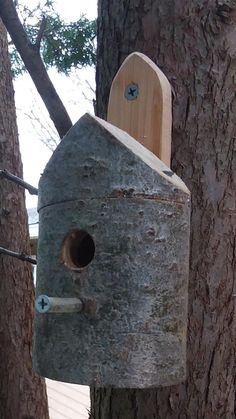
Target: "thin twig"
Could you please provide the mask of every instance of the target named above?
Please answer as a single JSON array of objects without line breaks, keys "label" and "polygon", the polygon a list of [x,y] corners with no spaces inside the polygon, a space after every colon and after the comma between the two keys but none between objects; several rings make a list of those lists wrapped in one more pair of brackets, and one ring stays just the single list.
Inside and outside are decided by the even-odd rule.
[{"label": "thin twig", "polygon": [[14,175],[7,170],[5,168],[4,170],[0,170],[0,178],[5,178],[19,185],[28,190],[28,192],[32,195],[38,195],[38,189],[29,184],[22,179]]},{"label": "thin twig", "polygon": [[14,257],[23,261],[29,262],[36,265],[37,263],[36,259],[29,257],[31,256],[26,255],[23,253],[18,253],[2,247],[0,247],[0,254],[6,255]]}]

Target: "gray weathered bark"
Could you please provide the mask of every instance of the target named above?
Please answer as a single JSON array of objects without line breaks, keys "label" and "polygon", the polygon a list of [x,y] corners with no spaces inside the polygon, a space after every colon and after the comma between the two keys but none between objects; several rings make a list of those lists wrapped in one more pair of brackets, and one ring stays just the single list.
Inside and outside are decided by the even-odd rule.
[{"label": "gray weathered bark", "polygon": [[[168,385],[181,382],[186,377],[186,343],[189,240],[189,204],[190,198],[188,189],[176,175],[168,176],[166,172],[167,167],[149,151],[123,131],[98,118],[84,115],[65,137],[46,166],[39,185],[39,216],[40,226],[38,247],[37,288],[39,307],[35,321],[34,365],[40,374],[57,380],[89,385],[143,388],[159,384]],[[49,309],[50,297],[56,301],[75,297],[83,302],[82,310],[60,315],[45,311],[45,305]],[[92,303],[95,308],[93,315],[85,309]]]},{"label": "gray weathered bark", "polygon": [[169,79],[173,89],[173,123],[172,168],[185,182],[192,194],[191,264],[189,294],[188,369],[188,380],[181,385],[162,389],[138,390],[92,389],[92,419],[166,419],[203,418],[212,419],[221,418],[234,419],[236,414],[235,399],[235,351],[236,345],[234,304],[236,251],[236,222],[235,213],[236,191],[236,158],[235,154],[236,120],[235,76],[236,70],[236,16],[235,1],[200,1],[133,0],[129,1],[99,0],[98,38],[97,95],[97,114],[105,118],[111,81],[126,56],[136,50],[146,54],[157,63]]},{"label": "gray weathered bark", "polygon": [[[32,278],[32,269],[30,264],[5,255],[0,255],[0,383],[0,419],[20,419],[33,418],[48,419],[47,400],[44,381],[33,373],[31,359],[32,322],[33,312],[34,289]],[[14,98],[9,59],[7,49],[7,36],[5,30],[0,20],[0,55],[1,59],[0,74],[0,169],[7,169],[22,178],[22,168],[17,131]],[[0,245],[13,250],[18,250],[29,255],[30,250],[25,202],[23,189],[5,179],[0,179]]]}]

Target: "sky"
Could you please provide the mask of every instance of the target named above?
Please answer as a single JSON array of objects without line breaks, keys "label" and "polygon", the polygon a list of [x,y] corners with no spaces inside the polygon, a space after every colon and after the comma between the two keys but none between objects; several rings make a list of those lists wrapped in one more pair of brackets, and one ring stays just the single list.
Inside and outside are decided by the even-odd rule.
[{"label": "sky", "polygon": [[[24,178],[27,182],[37,187],[40,176],[44,168],[52,153],[42,142],[39,138],[54,137],[58,136],[48,116],[47,111],[32,82],[30,77],[26,74],[19,77],[14,81],[15,97],[17,113],[17,119],[21,153],[23,162]],[[94,97],[95,81],[95,73],[94,69],[88,67],[74,72],[69,76],[60,75],[54,70],[50,70],[49,75],[71,118],[74,124],[85,112],[93,113],[93,108],[92,101]],[[83,12],[90,19],[95,18],[97,13],[97,0],[87,0],[87,2],[80,0],[55,0],[56,9],[63,19],[67,21],[77,20]],[[26,203],[28,208],[37,207],[37,198],[26,193]],[[32,110],[43,126],[42,131],[39,124],[33,126],[28,116],[31,111]]]}]

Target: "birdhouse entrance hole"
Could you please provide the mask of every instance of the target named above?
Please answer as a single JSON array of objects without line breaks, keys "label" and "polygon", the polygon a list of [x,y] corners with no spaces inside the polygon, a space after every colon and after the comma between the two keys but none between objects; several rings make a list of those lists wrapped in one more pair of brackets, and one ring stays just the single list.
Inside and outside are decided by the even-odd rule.
[{"label": "birdhouse entrance hole", "polygon": [[69,268],[73,269],[77,269],[82,268],[88,265],[92,260],[94,256],[95,250],[95,245],[93,239],[90,234],[83,230],[73,230],[67,234],[63,241],[62,246],[62,259],[65,265]]}]

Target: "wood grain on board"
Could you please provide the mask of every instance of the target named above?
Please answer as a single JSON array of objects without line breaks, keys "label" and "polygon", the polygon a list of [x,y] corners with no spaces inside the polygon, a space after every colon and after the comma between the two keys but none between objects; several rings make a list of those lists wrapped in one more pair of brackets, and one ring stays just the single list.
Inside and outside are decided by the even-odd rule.
[{"label": "wood grain on board", "polygon": [[171,89],[170,84],[163,72],[145,55],[137,52],[134,52],[127,57],[120,68],[113,81],[110,93],[108,109],[108,121],[118,127],[127,132],[133,137],[156,155],[168,166],[170,166],[171,148],[171,125],[172,121],[171,110]]}]

